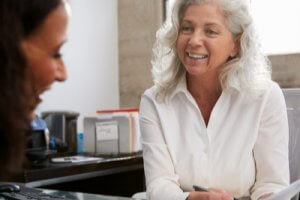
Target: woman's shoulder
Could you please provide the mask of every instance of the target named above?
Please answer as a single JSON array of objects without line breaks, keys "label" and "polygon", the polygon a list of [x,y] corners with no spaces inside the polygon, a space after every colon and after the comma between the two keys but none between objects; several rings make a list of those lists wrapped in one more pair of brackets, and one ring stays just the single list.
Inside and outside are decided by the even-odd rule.
[{"label": "woman's shoulder", "polygon": [[268,86],[266,90],[268,91],[265,93],[274,94],[282,94],[282,91],[278,83],[272,80],[270,80],[266,83],[269,84],[266,86]]},{"label": "woman's shoulder", "polygon": [[263,98],[267,97],[271,95],[277,94],[281,94],[282,92],[282,91],[278,83],[272,80],[267,80],[259,87],[261,88],[257,88],[253,90],[252,91],[252,96],[259,97],[263,97]]},{"label": "woman's shoulder", "polygon": [[[247,101],[251,101],[249,102],[255,101],[255,102],[259,101],[263,102],[271,98],[277,99],[283,97],[283,93],[278,83],[272,80],[267,80],[258,88],[254,88],[242,90],[228,90],[231,91],[236,91],[237,97],[240,97],[246,100]],[[233,94],[235,93],[230,93]]]},{"label": "woman's shoulder", "polygon": [[156,107],[156,109],[162,110],[161,109],[165,106],[163,106],[164,104],[159,101],[157,97],[157,88],[154,86],[152,86],[144,91],[143,95],[141,97],[140,106],[140,110],[143,110]]},{"label": "woman's shoulder", "polygon": [[273,102],[274,104],[278,103],[284,99],[283,93],[281,88],[280,87],[278,83],[272,80],[270,80],[265,84],[267,84],[264,90],[261,91],[261,95],[259,95],[262,99],[263,101],[268,102]]},{"label": "woman's shoulder", "polygon": [[283,92],[281,88],[277,82],[273,81],[271,81],[270,94],[269,96],[272,98],[276,98],[279,99],[277,98],[283,99],[284,97]]},{"label": "woman's shoulder", "polygon": [[155,98],[157,91],[157,87],[155,86],[153,86],[145,90],[142,96],[142,98],[145,97],[152,98],[150,99],[155,99]]},{"label": "woman's shoulder", "polygon": [[141,97],[141,103],[144,102],[151,102],[151,103],[156,105],[157,106],[161,107],[162,106],[166,106],[168,104],[166,100],[165,102],[158,93],[158,89],[155,85],[151,87],[145,90],[145,91]]}]

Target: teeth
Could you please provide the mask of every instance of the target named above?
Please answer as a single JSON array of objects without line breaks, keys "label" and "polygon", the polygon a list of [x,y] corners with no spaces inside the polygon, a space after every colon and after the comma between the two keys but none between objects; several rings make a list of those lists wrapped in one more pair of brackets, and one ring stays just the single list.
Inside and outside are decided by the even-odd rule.
[{"label": "teeth", "polygon": [[207,55],[202,55],[190,53],[188,51],[188,56],[195,59],[203,59],[207,57]]},{"label": "teeth", "polygon": [[43,93],[38,96],[38,97],[40,101],[43,101],[44,97],[44,93]]}]

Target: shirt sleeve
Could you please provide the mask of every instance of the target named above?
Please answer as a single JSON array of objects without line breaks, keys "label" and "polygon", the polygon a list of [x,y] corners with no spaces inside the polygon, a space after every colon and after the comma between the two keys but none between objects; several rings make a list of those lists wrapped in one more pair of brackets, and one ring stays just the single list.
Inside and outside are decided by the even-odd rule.
[{"label": "shirt sleeve", "polygon": [[180,187],[178,180],[178,175],[175,174],[173,163],[166,144],[158,115],[152,98],[143,94],[141,101],[140,108],[140,124],[142,136],[143,156],[147,190],[147,199],[152,200],[185,200],[189,194],[188,192],[184,192]]},{"label": "shirt sleeve", "polygon": [[262,113],[260,125],[256,142],[253,151],[256,167],[256,180],[251,192],[251,199],[255,200],[267,193],[275,193],[281,190],[289,184],[289,169],[288,146],[288,139],[289,135],[288,130],[288,124],[286,107],[284,97],[281,90],[277,84],[274,85],[265,99],[264,109]]}]

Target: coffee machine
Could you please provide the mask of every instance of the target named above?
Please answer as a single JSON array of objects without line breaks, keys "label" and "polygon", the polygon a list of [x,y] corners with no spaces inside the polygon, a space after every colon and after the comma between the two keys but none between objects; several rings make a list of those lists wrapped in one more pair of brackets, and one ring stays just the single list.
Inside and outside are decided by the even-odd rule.
[{"label": "coffee machine", "polygon": [[78,112],[68,111],[48,111],[40,113],[43,119],[44,119],[46,123],[49,130],[50,136],[50,148],[54,148],[59,152],[66,152],[73,153],[77,151],[77,121],[79,114]]},{"label": "coffee machine", "polygon": [[53,155],[57,153],[56,150],[50,150],[49,147],[49,131],[45,122],[40,116],[36,115],[32,122],[31,123],[31,133],[28,138],[26,150],[26,154],[27,158],[32,166],[37,166],[42,165],[44,161],[49,157],[47,156]]}]

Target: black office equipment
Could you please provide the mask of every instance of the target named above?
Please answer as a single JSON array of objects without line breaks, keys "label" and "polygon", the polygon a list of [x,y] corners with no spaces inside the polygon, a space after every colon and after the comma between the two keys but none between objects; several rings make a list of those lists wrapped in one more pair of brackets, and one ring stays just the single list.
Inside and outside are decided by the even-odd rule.
[{"label": "black office equipment", "polygon": [[28,159],[32,165],[39,165],[45,161],[48,157],[48,156],[56,153],[56,151],[50,150],[49,149],[49,132],[46,124],[44,120],[42,120],[39,116],[35,116],[34,120],[32,122],[32,130],[27,143],[26,154]]},{"label": "black office equipment", "polygon": [[48,158],[51,155],[53,155],[57,153],[57,151],[55,150],[51,150],[47,149],[44,145],[43,133],[39,131],[35,131],[32,133],[32,137],[29,139],[28,144],[26,151],[26,154],[27,158],[32,166],[39,165],[43,164]]},{"label": "black office equipment", "polygon": [[5,184],[0,184],[0,193],[5,192],[19,192],[20,190],[20,186],[16,184],[12,183],[3,183]]},{"label": "black office equipment", "polygon": [[39,189],[26,187],[21,185],[13,184],[4,184],[2,185],[18,187],[19,189],[20,190],[8,191],[0,192],[0,198],[2,197],[5,199],[26,200],[68,200],[72,200],[62,196],[52,195],[53,194],[48,194]]},{"label": "black office equipment", "polygon": [[45,112],[42,112],[42,117],[45,121],[50,132],[50,140],[54,142],[56,146],[57,151],[62,152],[73,152],[71,153],[77,152],[77,119],[79,115],[79,113],[78,112],[68,111],[49,111]]}]

